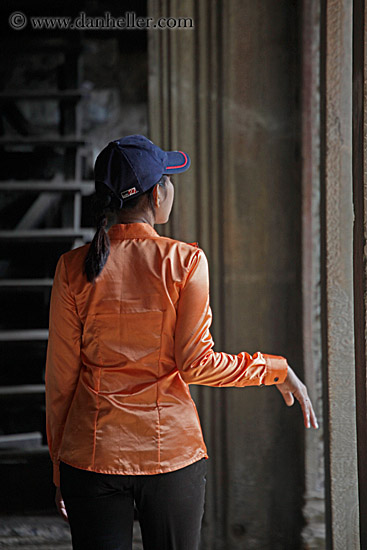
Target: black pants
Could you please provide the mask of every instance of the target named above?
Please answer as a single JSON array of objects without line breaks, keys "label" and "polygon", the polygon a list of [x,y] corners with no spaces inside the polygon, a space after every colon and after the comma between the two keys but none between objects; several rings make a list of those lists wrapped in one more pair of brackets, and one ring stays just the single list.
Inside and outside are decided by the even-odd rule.
[{"label": "black pants", "polygon": [[131,550],[134,515],[134,500],[137,509],[142,535],[144,550],[198,550],[199,546],[201,525],[204,507],[206,476],[206,459],[202,459],[188,466],[172,472],[154,475],[130,475],[104,474],[78,469],[60,461],[60,487],[69,520],[74,550]]}]

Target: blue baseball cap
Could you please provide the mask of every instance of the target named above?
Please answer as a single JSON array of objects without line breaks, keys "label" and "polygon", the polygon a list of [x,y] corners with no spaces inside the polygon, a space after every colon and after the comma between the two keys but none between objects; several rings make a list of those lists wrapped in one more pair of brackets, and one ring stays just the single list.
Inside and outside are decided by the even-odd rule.
[{"label": "blue baseball cap", "polygon": [[159,182],[162,176],[186,171],[189,167],[191,162],[188,154],[181,151],[164,151],[143,135],[134,134],[112,141],[99,153],[95,161],[94,170],[96,189],[98,182],[105,184],[120,202],[120,209],[124,201],[135,197],[147,191]]}]

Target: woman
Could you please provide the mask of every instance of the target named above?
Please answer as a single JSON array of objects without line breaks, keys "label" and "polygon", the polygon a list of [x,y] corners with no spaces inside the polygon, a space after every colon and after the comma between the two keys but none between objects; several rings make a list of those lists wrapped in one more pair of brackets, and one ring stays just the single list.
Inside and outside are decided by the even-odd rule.
[{"label": "woman", "polygon": [[[175,191],[169,175],[187,170],[190,165],[189,155],[180,151],[165,152],[143,136],[133,135],[109,143],[99,154],[95,163],[97,231],[91,244],[63,253],[58,262],[51,296],[49,337],[46,368],[46,404],[48,445],[53,462],[57,506],[61,515],[70,525],[74,550],[131,549],[135,501],[145,550],[194,550],[198,548],[204,504],[206,461],[208,457],[196,409],[189,392],[188,384],[224,386],[276,385],[288,405],[292,405],[296,396],[302,408],[305,426],[317,428],[317,421],[305,387],[283,357],[256,352],[253,356],[245,352],[234,355],[214,351],[210,328],[212,318],[210,310],[208,264],[204,253],[198,246],[159,236],[153,225],[168,222]],[[108,210],[116,213],[116,223],[105,233]]]}]

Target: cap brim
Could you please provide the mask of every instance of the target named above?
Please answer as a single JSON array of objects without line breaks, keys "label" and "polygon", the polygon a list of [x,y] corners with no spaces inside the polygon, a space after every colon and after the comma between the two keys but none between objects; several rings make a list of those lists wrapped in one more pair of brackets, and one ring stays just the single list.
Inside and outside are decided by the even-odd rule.
[{"label": "cap brim", "polygon": [[167,164],[165,168],[165,172],[163,172],[167,174],[174,173],[178,173],[186,171],[190,166],[191,162],[190,158],[188,154],[181,151],[170,151],[166,152],[167,156]]}]

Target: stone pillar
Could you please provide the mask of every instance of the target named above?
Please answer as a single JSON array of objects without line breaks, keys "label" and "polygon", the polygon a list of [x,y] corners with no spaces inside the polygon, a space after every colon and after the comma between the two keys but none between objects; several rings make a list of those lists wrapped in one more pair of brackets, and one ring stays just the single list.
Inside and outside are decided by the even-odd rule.
[{"label": "stone pillar", "polygon": [[353,99],[353,27],[352,22],[353,0],[329,0],[322,5],[321,20],[322,41],[321,54],[322,65],[321,82],[321,280],[322,305],[321,314],[323,334],[324,401],[326,446],[326,485],[327,539],[328,547],[337,550],[352,550],[360,548],[357,457],[354,314],[353,261],[353,115],[352,105]]},{"label": "stone pillar", "polygon": [[367,179],[367,64],[366,58],[367,44],[367,13],[365,0],[353,0],[353,50],[353,152],[354,236],[354,307],[356,354],[356,403],[357,425],[358,463],[359,489],[360,541],[361,548],[367,548],[367,484],[367,334]]},{"label": "stone pillar", "polygon": [[[198,241],[209,259],[215,350],[232,353],[261,351],[285,356],[296,371],[303,378],[302,328],[301,215],[302,183],[301,175],[299,98],[300,66],[298,35],[299,2],[277,1],[229,0],[225,2],[182,0],[150,0],[147,5],[150,17],[193,17],[195,30],[149,30],[149,136],[163,147],[187,150],[192,157],[192,169],[177,177],[175,206],[170,224],[158,229],[161,233],[187,241]],[[209,388],[189,386],[198,406],[210,457],[207,497],[202,548],[210,550],[232,549],[292,550],[301,545],[303,477],[303,424],[299,405],[287,409],[276,388]]]},{"label": "stone pillar", "polygon": [[320,0],[307,0],[303,2],[302,19],[302,184],[303,188],[302,209],[302,249],[303,259],[302,263],[303,297],[303,346],[305,370],[305,381],[318,418],[320,428],[318,432],[310,431],[306,433],[305,466],[305,503],[304,512],[306,523],[303,532],[304,546],[308,549],[323,550],[326,544],[325,507],[324,437],[323,422],[323,404],[321,322],[321,268],[320,201],[320,15]]}]

